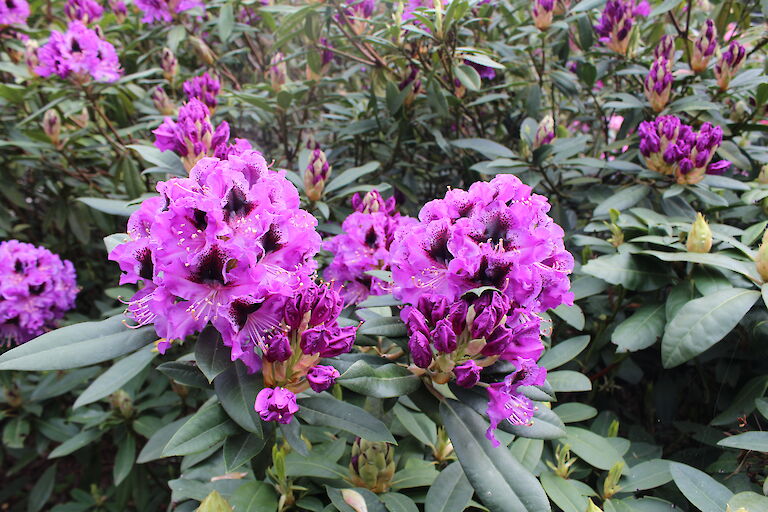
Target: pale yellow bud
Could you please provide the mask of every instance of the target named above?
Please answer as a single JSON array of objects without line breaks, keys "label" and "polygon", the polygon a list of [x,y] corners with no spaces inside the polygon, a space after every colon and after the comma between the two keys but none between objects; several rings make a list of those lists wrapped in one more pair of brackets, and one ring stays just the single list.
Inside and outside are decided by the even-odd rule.
[{"label": "pale yellow bud", "polygon": [[707,253],[711,250],[712,244],[712,232],[702,213],[697,213],[696,219],[692,225],[692,228],[688,235],[687,242],[687,249],[689,252],[700,253]]}]

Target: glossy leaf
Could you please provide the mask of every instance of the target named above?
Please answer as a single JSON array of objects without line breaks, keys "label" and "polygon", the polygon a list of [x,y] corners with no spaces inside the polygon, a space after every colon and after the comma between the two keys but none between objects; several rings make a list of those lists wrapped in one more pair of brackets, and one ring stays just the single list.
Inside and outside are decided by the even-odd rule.
[{"label": "glossy leaf", "polygon": [[670,471],[676,485],[686,498],[701,512],[722,512],[733,495],[729,489],[715,480],[704,472],[684,464],[673,462],[670,465]]},{"label": "glossy leaf", "polygon": [[460,463],[454,462],[441,471],[439,475],[427,492],[425,504],[425,512],[463,512],[469,503],[474,493],[474,490],[464,474]]},{"label": "glossy leaf", "polygon": [[173,435],[163,449],[162,456],[186,455],[200,452],[211,447],[224,439],[228,436],[237,432],[237,428],[218,403],[210,403],[204,406],[180,427]]},{"label": "glossy leaf", "polygon": [[313,425],[321,425],[341,429],[370,441],[383,441],[397,444],[391,434],[382,422],[364,410],[351,404],[337,400],[328,395],[322,395],[300,399],[298,400],[300,408],[298,415],[305,421]]},{"label": "glossy leaf", "polygon": [[157,354],[153,344],[149,344],[136,352],[118,361],[89,385],[78,397],[73,406],[75,409],[99,400],[118,390],[137,375],[148,366]]}]

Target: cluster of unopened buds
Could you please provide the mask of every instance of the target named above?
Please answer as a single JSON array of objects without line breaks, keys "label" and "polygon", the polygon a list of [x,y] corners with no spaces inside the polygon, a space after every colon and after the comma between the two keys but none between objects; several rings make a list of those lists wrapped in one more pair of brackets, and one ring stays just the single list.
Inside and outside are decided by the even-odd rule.
[{"label": "cluster of unopened buds", "polygon": [[201,0],[135,0],[135,4],[144,14],[142,21],[146,23],[162,22],[166,23],[170,23],[176,15],[189,10],[197,8],[205,9],[205,3]]},{"label": "cluster of unopened buds", "polygon": [[716,64],[714,70],[718,85],[723,92],[727,90],[733,77],[743,63],[746,56],[746,51],[745,47],[736,41],[732,41],[729,45],[728,49],[721,54]]},{"label": "cluster of unopened buds", "polygon": [[535,0],[532,4],[532,15],[536,28],[542,31],[546,30],[551,26],[556,6],[556,0]]},{"label": "cluster of unopened buds", "polygon": [[626,55],[635,18],[639,16],[648,16],[651,10],[648,2],[643,0],[638,3],[634,0],[608,0],[598,23],[594,28],[599,37],[600,42],[610,49],[621,55]]},{"label": "cluster of unopened buds", "polygon": [[667,104],[669,102],[673,80],[672,69],[672,61],[665,55],[661,55],[655,59],[647,76],[644,82],[644,92],[651,105],[652,109],[656,112],[661,112]]},{"label": "cluster of unopened buds", "polygon": [[[419,223],[397,231],[392,249],[393,295],[407,304],[400,314],[409,331],[409,349],[413,362],[412,371],[440,384],[454,380],[461,387],[485,387],[489,396],[488,416],[491,422],[487,435],[497,445],[494,432],[503,419],[518,424],[530,424],[535,409],[533,403],[517,388],[544,383],[545,371],[534,364],[543,350],[540,337],[541,311],[573,302],[568,275],[573,269],[573,258],[563,247],[563,231],[547,214],[550,206],[544,197],[536,195],[516,177],[504,174],[488,182],[476,182],[467,190],[451,189],[445,198],[427,203],[419,214]],[[511,362],[516,370],[501,382],[481,383],[482,369],[501,359]]]},{"label": "cluster of unopened buds", "polygon": [[342,225],[343,233],[325,241],[322,247],[335,256],[324,272],[324,278],[340,288],[347,303],[358,303],[364,300],[370,295],[380,295],[392,292],[389,283],[369,274],[373,270],[389,270],[391,261],[390,248],[397,230],[415,223],[416,219],[401,215],[395,211],[395,201],[393,196],[385,201],[378,191],[372,190],[361,197],[356,194],[351,201],[355,211],[346,218]]},{"label": "cluster of unopened buds", "polygon": [[731,165],[727,160],[711,161],[722,140],[722,129],[703,122],[698,132],[674,115],[657,117],[654,121],[640,123],[638,130],[640,137],[640,150],[645,159],[646,164],[650,169],[665,175],[673,176],[679,184],[694,184],[700,182],[706,174],[722,174]]},{"label": "cluster of unopened buds", "polygon": [[695,40],[692,49],[690,67],[696,73],[703,73],[707,68],[710,60],[715,53],[718,45],[716,28],[713,19],[707,19],[704,27]]},{"label": "cluster of unopened buds", "polygon": [[331,167],[324,152],[318,147],[312,150],[307,167],[304,172],[303,179],[305,192],[308,198],[312,201],[317,201],[321,199],[326,184],[331,172]]}]

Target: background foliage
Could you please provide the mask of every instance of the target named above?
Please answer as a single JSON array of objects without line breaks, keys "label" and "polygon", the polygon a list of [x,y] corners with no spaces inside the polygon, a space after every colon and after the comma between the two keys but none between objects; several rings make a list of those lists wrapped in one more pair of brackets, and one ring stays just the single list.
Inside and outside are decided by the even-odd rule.
[{"label": "background foliage", "polygon": [[[586,511],[590,500],[604,511],[767,510],[768,397],[767,291],[755,264],[768,206],[766,131],[765,19],[766,1],[655,1],[650,16],[637,19],[626,58],[600,46],[593,30],[605,1],[574,1],[546,32],[533,27],[529,1],[452,2],[443,10],[426,9],[409,23],[395,23],[397,4],[382,2],[359,33],[337,21],[338,1],[303,4],[214,1],[167,24],[145,25],[133,4],[123,20],[108,9],[99,25],[118,50],[124,75],[117,83],[83,86],[31,74],[24,62],[24,42],[2,27],[0,236],[44,245],[75,263],[82,292],[67,322],[92,321],[57,330],[0,358],[1,501],[13,510],[195,510],[204,499],[203,510],[363,510],[353,500],[362,498],[371,511],[538,510]],[[156,180],[184,172],[179,158],[152,148],[150,131],[163,119],[151,100],[158,85],[180,104],[182,81],[205,71],[216,73],[225,85],[214,119],[229,121],[234,136],[248,139],[301,187],[311,142],[321,144],[333,169],[321,200],[306,203],[326,234],[338,233],[353,194],[375,188],[398,199],[400,211],[414,215],[425,201],[500,173],[513,173],[548,197],[578,266],[571,279],[577,305],[553,310],[542,365],[550,370],[533,426],[508,432],[505,448],[493,449],[484,441],[483,405],[471,396],[440,405],[411,374],[377,356],[374,347],[405,337],[396,302],[385,296],[362,304],[348,316],[364,320],[358,342],[366,346],[333,362],[343,373],[332,393],[301,399],[300,421],[278,429],[252,414],[257,381],[216,351],[216,338],[205,334],[161,356],[152,350],[152,328],[124,332],[116,272],[104,253],[139,200],[152,194]],[[708,176],[697,185],[679,185],[646,167],[638,149],[637,124],[655,117],[641,89],[657,42],[664,33],[676,36],[677,60],[671,100],[663,111],[695,126],[707,120],[725,131],[718,155],[734,164],[724,176]],[[687,66],[693,39],[708,18],[714,19],[723,49],[725,35],[747,46],[747,61],[725,92],[717,87],[712,70],[692,75]],[[377,495],[350,482],[348,466],[355,436],[392,443],[396,469],[387,492]],[[42,42],[64,22],[58,2],[33,1],[28,37]],[[697,212],[705,214],[714,235],[710,253],[688,253],[685,241]],[[53,108],[63,120],[62,144],[55,145],[42,130],[43,115]],[[537,127],[546,114],[553,117],[557,139],[534,150]],[[164,46],[176,54],[181,70],[171,81],[164,77],[159,61]],[[288,79],[276,88],[268,74],[276,52],[284,54]],[[495,78],[482,78],[471,62],[495,69]],[[323,66],[322,51],[332,45],[335,59]]]}]

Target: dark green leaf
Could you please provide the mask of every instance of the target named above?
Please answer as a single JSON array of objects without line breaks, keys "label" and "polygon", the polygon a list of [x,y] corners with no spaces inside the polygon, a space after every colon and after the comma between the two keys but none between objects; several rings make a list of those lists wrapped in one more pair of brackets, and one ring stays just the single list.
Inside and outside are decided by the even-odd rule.
[{"label": "dark green leaf", "polygon": [[221,340],[220,334],[214,327],[209,325],[199,334],[195,347],[195,357],[196,363],[209,382],[213,382],[216,377],[232,365],[229,348],[225,346]]},{"label": "dark green leaf", "polygon": [[472,497],[474,490],[464,474],[462,469],[460,463],[456,462],[447,466],[440,474],[429,489],[426,496],[425,509],[426,512],[461,512],[465,510]]},{"label": "dark green leaf", "polygon": [[680,463],[672,462],[670,466],[670,471],[675,483],[686,498],[701,512],[720,512],[724,511],[729,500],[734,495],[731,491],[702,471]]},{"label": "dark green leaf", "polygon": [[117,362],[88,386],[78,397],[73,406],[74,409],[97,401],[113,393],[118,390],[137,375],[148,366],[157,354],[154,344],[150,344],[132,354],[125,357]]},{"label": "dark green leaf", "polygon": [[327,395],[304,398],[299,400],[300,409],[298,415],[305,421],[313,425],[322,425],[341,429],[370,441],[383,441],[396,444],[391,434],[383,423],[364,410],[351,404],[339,401]]},{"label": "dark green leaf", "polygon": [[229,416],[243,429],[259,437],[264,437],[260,418],[254,407],[257,394],[263,387],[263,381],[260,373],[249,374],[245,365],[238,361],[230,362],[229,367],[214,379],[214,388],[222,406]]},{"label": "dark green leaf", "polygon": [[204,406],[180,427],[172,436],[162,451],[162,456],[186,455],[200,452],[209,448],[223,440],[228,436],[237,432],[237,427],[229,418],[219,404],[214,402]]},{"label": "dark green leaf", "polygon": [[264,440],[250,433],[242,433],[238,435],[227,437],[224,444],[223,454],[225,467],[229,473],[239,468],[261,452],[265,444]]}]

